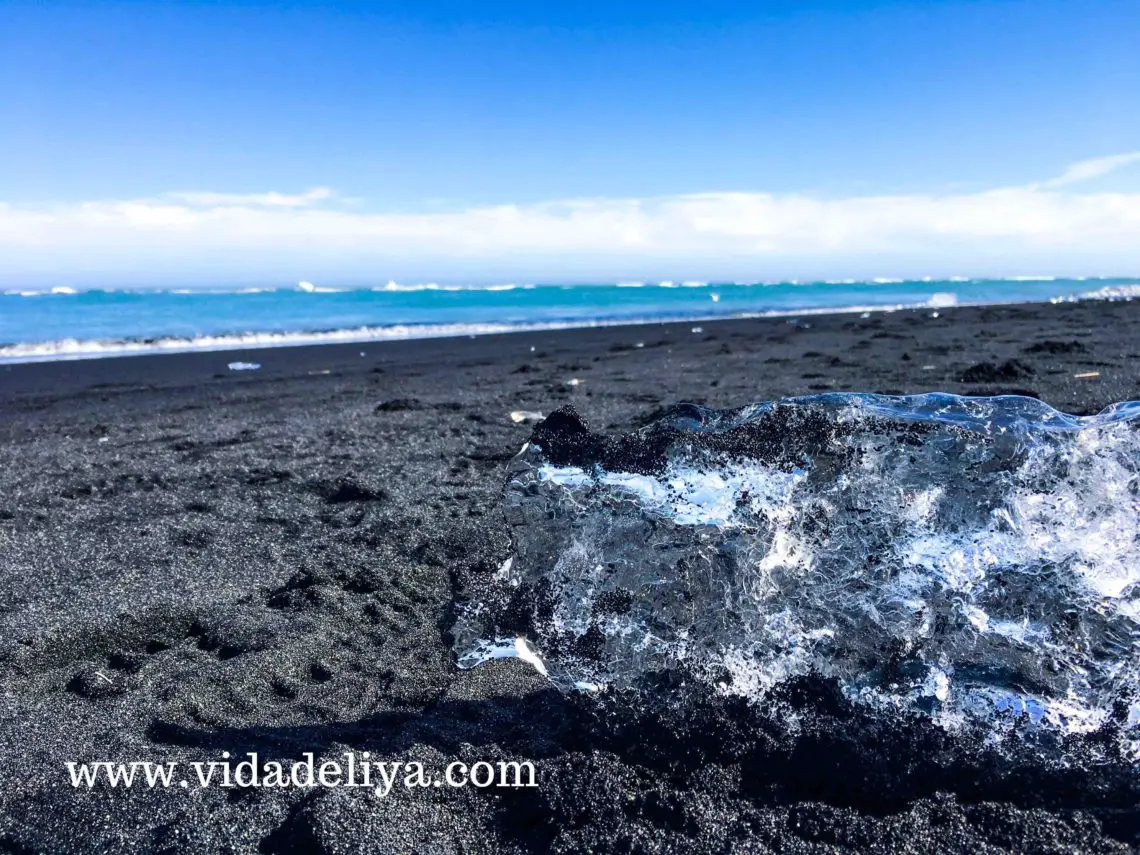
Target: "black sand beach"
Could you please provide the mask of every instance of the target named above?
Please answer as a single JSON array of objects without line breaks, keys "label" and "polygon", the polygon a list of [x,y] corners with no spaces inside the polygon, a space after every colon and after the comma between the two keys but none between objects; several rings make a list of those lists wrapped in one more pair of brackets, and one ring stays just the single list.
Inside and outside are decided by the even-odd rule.
[{"label": "black sand beach", "polygon": [[[649,710],[632,699],[560,694],[525,664],[510,659],[459,672],[448,642],[453,598],[510,555],[500,504],[504,465],[530,435],[509,413],[573,405],[596,430],[627,431],[661,408],[686,400],[718,407],[823,391],[1036,395],[1064,412],[1087,414],[1140,395],[1140,302],[1083,303],[640,326],[485,337],[0,366],[0,852],[518,852],[1129,851],[1140,846],[1140,785],[1132,770],[1112,766],[1057,768],[1046,763],[998,757],[920,722],[883,722],[856,711],[822,680],[789,685],[768,711],[696,692],[683,707]],[[382,801],[365,789],[73,789],[64,766],[68,760],[217,760],[223,751],[283,760],[353,751],[440,767],[452,760],[534,760],[539,787],[515,790],[397,788]],[[229,371],[234,360],[261,363],[258,371]]]}]

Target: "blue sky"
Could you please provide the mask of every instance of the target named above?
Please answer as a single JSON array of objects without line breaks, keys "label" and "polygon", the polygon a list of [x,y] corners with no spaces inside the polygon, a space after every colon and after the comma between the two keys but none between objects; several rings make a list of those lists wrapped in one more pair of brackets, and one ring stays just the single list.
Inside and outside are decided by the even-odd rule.
[{"label": "blue sky", "polygon": [[[182,276],[192,279],[451,277],[603,278],[624,275],[879,275],[952,272],[950,262],[979,273],[1138,272],[1140,164],[1125,157],[1079,181],[1047,186],[1072,164],[1140,151],[1140,2],[716,2],[699,3],[292,3],[285,9],[269,3],[0,3],[0,281],[54,282]],[[964,230],[958,221],[994,209],[987,192],[1030,188],[1031,197],[1006,201],[1026,228]],[[900,228],[918,198],[929,219],[926,231]],[[910,200],[889,211],[857,202],[875,198]],[[740,208],[740,193],[775,204]],[[771,225],[804,216],[800,233]],[[859,215],[886,225],[869,236]]]}]

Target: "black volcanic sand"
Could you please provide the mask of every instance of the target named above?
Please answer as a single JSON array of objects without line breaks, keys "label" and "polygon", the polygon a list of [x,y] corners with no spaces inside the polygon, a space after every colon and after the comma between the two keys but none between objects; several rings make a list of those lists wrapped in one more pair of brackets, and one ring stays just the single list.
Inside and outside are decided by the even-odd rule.
[{"label": "black volcanic sand", "polygon": [[[674,687],[687,704],[647,707],[630,697],[563,696],[522,663],[508,659],[468,672],[457,671],[447,637],[455,591],[478,582],[511,551],[499,501],[505,463],[530,435],[508,413],[573,404],[596,431],[625,431],[679,400],[720,407],[827,390],[1033,394],[1068,412],[1087,413],[1140,394],[1140,303],[1120,302],[918,311],[642,326],[462,339],[181,355],[0,367],[0,849],[16,852],[570,852],[1061,851],[1118,851],[1140,846],[1140,786],[1126,767],[1058,769],[1045,762],[991,756],[924,723],[876,719],[848,706],[829,683],[802,679],[759,708]],[[349,750],[440,767],[450,760],[534,759],[541,786],[528,790],[396,790],[384,801],[364,790],[73,790],[62,765],[68,760],[212,760],[256,750],[262,761]],[[263,363],[256,373],[226,370],[234,359]]]}]

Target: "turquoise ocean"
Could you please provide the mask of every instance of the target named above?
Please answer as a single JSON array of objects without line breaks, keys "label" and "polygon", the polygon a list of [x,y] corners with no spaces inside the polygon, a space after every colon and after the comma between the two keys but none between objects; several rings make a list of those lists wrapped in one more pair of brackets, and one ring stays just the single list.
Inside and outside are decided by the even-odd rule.
[{"label": "turquoise ocean", "polygon": [[732,283],[698,282],[626,282],[606,284],[384,284],[371,287],[341,288],[302,282],[292,286],[259,288],[99,289],[8,290],[0,293],[0,362],[83,358],[144,353],[502,333],[511,331],[738,317],[793,316],[832,311],[866,312],[926,308],[935,311],[958,305],[1140,298],[1140,278],[1073,279],[1025,277],[1008,279],[888,280],[828,282]]}]

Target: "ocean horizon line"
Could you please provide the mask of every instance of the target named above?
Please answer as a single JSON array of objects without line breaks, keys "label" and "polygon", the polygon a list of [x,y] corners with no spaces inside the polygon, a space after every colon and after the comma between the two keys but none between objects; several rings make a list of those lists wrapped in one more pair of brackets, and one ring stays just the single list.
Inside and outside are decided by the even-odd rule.
[{"label": "ocean horizon line", "polygon": [[644,278],[547,280],[526,281],[429,279],[401,281],[390,279],[383,283],[369,282],[342,282],[334,279],[318,283],[303,279],[291,284],[244,281],[231,284],[200,283],[89,285],[68,284],[11,286],[0,289],[0,296],[19,297],[54,296],[76,296],[86,294],[136,294],[227,295],[288,292],[307,293],[405,292],[440,291],[444,292],[600,288],[653,288],[764,287],[794,286],[798,287],[852,285],[877,286],[913,283],[927,285],[941,283],[963,284],[976,283],[1140,282],[1140,274],[1119,274],[1105,275],[1078,275],[1026,274],[998,276],[962,276],[801,278],[749,279],[676,279],[648,277]]}]

